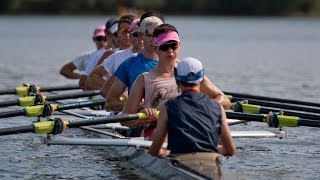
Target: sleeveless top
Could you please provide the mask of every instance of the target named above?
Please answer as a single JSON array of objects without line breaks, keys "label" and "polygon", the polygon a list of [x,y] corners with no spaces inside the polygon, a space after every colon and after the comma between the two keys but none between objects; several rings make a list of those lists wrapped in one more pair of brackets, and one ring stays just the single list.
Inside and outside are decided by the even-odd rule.
[{"label": "sleeveless top", "polygon": [[174,99],[169,100],[165,104],[167,109],[168,117],[168,149],[171,150],[171,153],[182,153],[205,152],[218,152],[217,149],[221,132],[221,108],[219,104],[204,94],[197,92],[183,92],[181,95]]},{"label": "sleeveless top", "polygon": [[178,91],[178,87],[177,85],[174,77],[170,78],[165,78],[159,77],[155,75],[151,72],[145,72],[147,73],[143,73],[145,84],[144,108],[157,108],[161,101],[166,100],[167,100],[173,97],[177,97],[180,93]]},{"label": "sleeveless top", "polygon": [[[143,74],[145,82],[145,91],[144,104],[144,108],[156,108],[159,106],[160,102],[165,101],[171,98],[176,97],[180,94],[179,90],[174,77],[170,78],[165,78],[159,77],[155,75],[151,72],[143,73]],[[147,124],[144,132],[144,136],[147,138],[151,135],[156,127],[156,121]]]}]

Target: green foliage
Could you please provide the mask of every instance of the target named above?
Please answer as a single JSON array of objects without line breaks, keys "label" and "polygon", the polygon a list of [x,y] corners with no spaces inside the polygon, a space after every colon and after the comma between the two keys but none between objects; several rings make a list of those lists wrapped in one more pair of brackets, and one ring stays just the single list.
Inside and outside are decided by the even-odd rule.
[{"label": "green foliage", "polygon": [[81,14],[85,13],[90,14],[112,14],[117,13],[121,10],[126,9],[150,10],[151,9],[157,10],[166,14],[212,14],[235,15],[281,15],[304,14],[320,14],[320,3],[316,0],[195,0],[151,0],[147,1],[145,0],[0,0],[0,13],[40,13],[63,14]]},{"label": "green foliage", "polygon": [[19,0],[0,0],[0,13],[3,13],[9,11],[13,11],[13,12],[17,9],[19,8],[20,4],[21,1]]}]

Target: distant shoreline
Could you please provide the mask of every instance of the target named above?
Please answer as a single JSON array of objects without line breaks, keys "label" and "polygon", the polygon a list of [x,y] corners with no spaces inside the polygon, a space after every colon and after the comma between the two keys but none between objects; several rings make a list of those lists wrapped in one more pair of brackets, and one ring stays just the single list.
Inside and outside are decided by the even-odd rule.
[{"label": "distant shoreline", "polygon": [[257,1],[239,0],[203,0],[199,1],[189,0],[178,1],[166,0],[147,1],[135,0],[83,0],[79,1],[59,0],[0,0],[0,15],[70,15],[74,16],[79,15],[91,16],[104,15],[122,15],[128,13],[134,13],[139,15],[146,11],[153,9],[158,11],[166,15],[175,16],[173,15],[186,16],[233,16],[284,17],[320,17],[320,1],[314,0],[261,0]]}]

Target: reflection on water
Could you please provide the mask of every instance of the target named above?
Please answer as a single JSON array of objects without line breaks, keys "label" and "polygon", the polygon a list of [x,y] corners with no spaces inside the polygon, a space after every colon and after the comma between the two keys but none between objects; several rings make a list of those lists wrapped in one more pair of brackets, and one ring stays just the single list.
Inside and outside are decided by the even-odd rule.
[{"label": "reflection on water", "polygon": [[[167,22],[176,26],[181,36],[182,44],[180,57],[192,56],[200,59],[206,67],[205,71],[209,78],[223,90],[318,102],[320,102],[320,79],[319,62],[320,52],[320,19],[292,18],[258,18],[168,17]],[[60,67],[72,58],[82,52],[94,49],[94,45],[91,41],[92,28],[106,22],[106,17],[36,16],[26,17],[0,16],[0,55],[0,89],[4,89],[25,83],[38,83],[44,86],[50,86],[75,83],[71,80],[67,80],[58,74]],[[64,146],[54,147],[42,145],[37,135],[28,134],[1,137],[0,158],[0,179],[22,178],[27,179],[94,179],[98,177],[104,179],[134,179],[138,178],[122,166],[117,162],[109,162],[101,151],[91,147],[75,146]],[[318,168],[320,161],[319,140],[320,134],[317,128],[288,128],[289,138],[284,140],[274,139],[235,139],[239,154],[224,161],[224,168],[227,179],[315,179],[320,172]],[[7,127],[28,124],[35,119],[18,117],[0,120],[0,127]],[[232,130],[269,130],[265,124],[252,123],[246,126],[233,126]],[[66,133],[80,135],[84,133],[79,130],[71,130]],[[1,101],[10,98],[14,96],[0,96]]]}]

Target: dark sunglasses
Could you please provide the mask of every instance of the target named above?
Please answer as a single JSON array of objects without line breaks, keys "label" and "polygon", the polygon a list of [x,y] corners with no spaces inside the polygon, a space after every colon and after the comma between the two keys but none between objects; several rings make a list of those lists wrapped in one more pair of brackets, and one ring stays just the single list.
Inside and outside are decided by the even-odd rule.
[{"label": "dark sunglasses", "polygon": [[99,41],[106,41],[108,39],[104,36],[98,36],[94,38],[96,39],[94,40]]},{"label": "dark sunglasses", "polygon": [[159,46],[159,50],[164,51],[165,52],[169,50],[169,48],[173,50],[176,50],[178,47],[178,43],[171,43],[167,44],[164,44]]},{"label": "dark sunglasses", "polygon": [[139,37],[140,35],[139,31],[134,31],[130,33],[133,37]]}]

